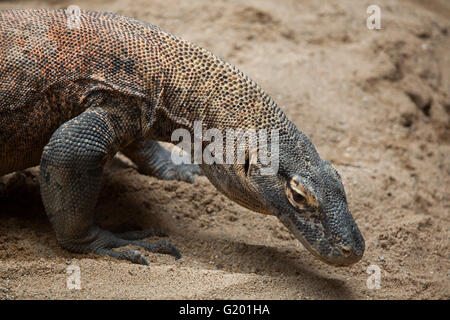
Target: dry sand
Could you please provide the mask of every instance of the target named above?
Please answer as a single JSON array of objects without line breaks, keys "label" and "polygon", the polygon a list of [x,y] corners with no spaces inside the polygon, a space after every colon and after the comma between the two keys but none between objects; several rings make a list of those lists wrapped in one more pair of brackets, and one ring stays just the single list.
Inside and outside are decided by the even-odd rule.
[{"label": "dry sand", "polygon": [[[110,11],[148,21],[198,44],[236,65],[264,88],[301,130],[311,138],[322,157],[335,163],[343,178],[351,210],[366,240],[366,252],[362,261],[349,268],[335,268],[324,264],[311,256],[275,217],[256,214],[235,204],[216,191],[205,177],[198,178],[194,185],[176,182],[164,182],[139,174],[127,159],[119,156],[106,171],[104,188],[99,199],[97,221],[104,227],[117,232],[155,226],[167,231],[171,240],[184,254],[177,262],[170,256],[144,253],[151,265],[147,267],[97,256],[73,254],[59,248],[40,199],[37,167],[0,178],[0,299],[132,298],[149,299],[265,298],[282,299],[449,299],[449,291],[450,127],[450,4],[446,1],[334,1],[296,0],[210,1],[141,0],[107,1],[78,1],[0,1],[0,9],[40,7],[66,8],[69,4],[78,4],[81,8]],[[366,29],[366,8],[375,2],[381,7],[382,29],[377,31]],[[81,266],[81,290],[67,290],[66,284],[68,264]],[[367,288],[367,267],[373,264],[381,268],[381,288],[377,290]]]}]

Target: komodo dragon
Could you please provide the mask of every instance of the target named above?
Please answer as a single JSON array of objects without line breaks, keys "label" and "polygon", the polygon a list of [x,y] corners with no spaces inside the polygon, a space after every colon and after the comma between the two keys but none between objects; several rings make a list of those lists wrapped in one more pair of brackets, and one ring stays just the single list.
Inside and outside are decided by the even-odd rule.
[{"label": "komodo dragon", "polygon": [[[120,251],[112,249],[128,245],[139,246],[151,252],[166,253],[180,257],[178,250],[168,241],[147,242],[142,239],[161,232],[151,230],[113,234],[93,224],[93,215],[101,185],[103,167],[119,150],[135,162],[141,172],[162,179],[174,179],[193,182],[193,175],[201,171],[227,197],[256,212],[275,215],[314,256],[331,265],[348,266],[360,260],[364,251],[364,240],[348,209],[345,192],[339,174],[329,162],[322,160],[309,139],[290,122],[272,99],[254,82],[232,65],[225,62],[208,51],[150,24],[112,13],[81,11],[76,27],[68,24],[69,14],[66,10],[41,10],[0,10],[0,176],[40,164],[40,186],[43,203],[60,245],[72,252],[101,254],[142,264],[148,263],[139,251],[131,249]],[[221,164],[172,164],[169,151],[159,145],[158,141],[171,142],[171,132],[180,127],[192,131],[193,121],[201,121],[205,128],[231,129],[273,129],[279,131],[279,170],[273,175],[260,175],[261,164],[259,160],[249,165],[248,152],[245,163]]]}]

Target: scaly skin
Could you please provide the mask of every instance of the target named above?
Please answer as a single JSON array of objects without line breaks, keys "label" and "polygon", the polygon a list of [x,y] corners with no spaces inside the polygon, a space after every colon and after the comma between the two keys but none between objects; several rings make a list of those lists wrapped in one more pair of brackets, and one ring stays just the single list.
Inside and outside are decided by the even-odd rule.
[{"label": "scaly skin", "polygon": [[328,162],[321,160],[311,142],[286,117],[270,97],[256,84],[237,69],[207,51],[147,23],[114,14],[82,11],[78,28],[68,28],[68,14],[63,10],[12,10],[0,12],[0,175],[41,164],[41,192],[44,205],[59,242],[63,247],[75,252],[92,252],[146,264],[146,259],[136,250],[114,251],[109,249],[130,244],[143,247],[147,250],[181,256],[175,247],[167,241],[148,243],[139,240],[154,234],[162,235],[159,231],[133,232],[125,234],[112,234],[93,225],[93,212],[101,185],[102,167],[120,150],[137,164],[141,172],[164,179],[176,179],[191,182],[199,169],[194,165],[174,166],[169,159],[170,153],[155,141],[170,142],[172,131],[183,127],[193,133],[193,121],[202,121],[204,129],[275,129],[279,131],[279,171],[272,176],[260,175],[261,163],[245,163],[201,165],[203,172],[214,185],[229,198],[254,211],[276,215],[306,247],[309,251],[326,263],[338,266],[351,265],[363,257],[364,241],[348,209],[344,189],[337,171]]}]

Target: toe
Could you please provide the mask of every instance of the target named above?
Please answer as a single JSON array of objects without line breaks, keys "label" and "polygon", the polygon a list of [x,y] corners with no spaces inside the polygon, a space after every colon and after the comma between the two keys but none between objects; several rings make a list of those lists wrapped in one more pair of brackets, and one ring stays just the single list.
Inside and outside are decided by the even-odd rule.
[{"label": "toe", "polygon": [[145,258],[142,254],[142,253],[136,250],[129,250],[129,257],[128,259],[134,263],[144,265],[149,265],[148,261]]}]

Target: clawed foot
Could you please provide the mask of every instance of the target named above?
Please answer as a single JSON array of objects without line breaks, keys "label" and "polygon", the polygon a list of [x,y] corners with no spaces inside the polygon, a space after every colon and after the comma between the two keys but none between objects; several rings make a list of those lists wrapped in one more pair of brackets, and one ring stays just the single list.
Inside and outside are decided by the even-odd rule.
[{"label": "clawed foot", "polygon": [[141,239],[153,236],[160,236],[164,237],[167,236],[165,233],[156,229],[150,229],[142,231],[136,231],[114,234],[104,230],[98,229],[97,242],[102,244],[100,247],[93,250],[94,254],[106,255],[118,259],[131,261],[131,262],[144,265],[149,265],[148,262],[139,250],[129,249],[118,251],[114,251],[110,249],[131,245],[140,247],[151,253],[159,253],[172,255],[177,259],[181,258],[182,256],[177,248],[167,240],[163,240],[152,242],[141,241]]},{"label": "clawed foot", "polygon": [[171,152],[160,145],[157,141],[149,139],[138,139],[121,151],[136,164],[140,172],[147,175],[156,177],[162,180],[173,180],[184,181],[192,184],[195,180],[193,175],[203,175],[201,168],[196,164],[184,164],[176,165],[172,160]]},{"label": "clawed foot", "polygon": [[[138,246],[143,248],[147,251],[153,253],[159,253],[173,255],[176,259],[180,259],[182,256],[178,249],[167,240],[161,240],[153,243],[141,241],[127,241],[129,242],[120,246],[131,245]],[[94,251],[94,253],[102,255],[107,255],[111,257],[123,260],[127,260],[137,264],[148,265],[150,264],[148,262],[139,250],[128,249],[120,251],[114,251],[107,249],[100,248]]]},{"label": "clawed foot", "polygon": [[172,163],[168,163],[157,175],[157,178],[164,180],[173,180],[184,181],[193,184],[195,181],[194,175],[198,175],[202,176],[203,172],[200,167],[196,164],[184,164],[176,165]]}]

